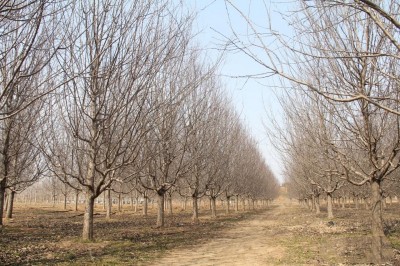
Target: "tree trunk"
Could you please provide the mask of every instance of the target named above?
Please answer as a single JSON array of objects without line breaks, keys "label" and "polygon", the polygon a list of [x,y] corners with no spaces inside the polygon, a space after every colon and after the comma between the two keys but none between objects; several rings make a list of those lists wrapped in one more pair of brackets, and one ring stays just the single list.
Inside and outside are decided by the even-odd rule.
[{"label": "tree trunk", "polygon": [[239,197],[240,196],[236,195],[235,207],[235,211],[238,212],[239,212]]},{"label": "tree trunk", "polygon": [[148,212],[148,199],[146,194],[145,193],[143,200],[143,216],[147,216]]},{"label": "tree trunk", "polygon": [[184,200],[184,209],[186,212],[187,208],[187,198],[185,195]]},{"label": "tree trunk", "polygon": [[[226,202],[227,200],[226,207],[226,214],[229,214],[230,212],[230,197],[227,197]],[[254,206],[253,204],[253,208],[254,210]]]},{"label": "tree trunk", "polygon": [[83,230],[82,236],[83,240],[88,240],[92,241],[93,239],[93,221],[94,207],[94,203],[95,197],[94,197],[87,192],[86,196],[85,209],[84,217]]},{"label": "tree trunk", "polygon": [[111,218],[112,206],[111,190],[109,189],[107,189],[106,192],[106,219],[110,219]]},{"label": "tree trunk", "polygon": [[4,177],[3,179],[0,183],[0,226],[4,225],[3,224],[3,217],[4,207],[5,195],[6,187],[5,189],[6,184],[6,180]]},{"label": "tree trunk", "polygon": [[118,212],[121,212],[122,210],[122,204],[121,193],[118,193]]},{"label": "tree trunk", "polygon": [[67,208],[67,194],[62,195],[64,196],[64,207],[63,207],[65,211]]},{"label": "tree trunk", "polygon": [[55,207],[56,203],[56,193],[55,195],[53,191],[53,207]]},{"label": "tree trunk", "polygon": [[106,191],[104,191],[103,194],[103,210],[106,210]]},{"label": "tree trunk", "polygon": [[319,199],[319,195],[316,195],[314,198],[315,204],[314,202],[316,214],[320,214],[320,206]]},{"label": "tree trunk", "polygon": [[332,219],[334,218],[333,213],[332,195],[331,193],[327,193],[327,205],[328,219]]},{"label": "tree trunk", "polygon": [[169,207],[169,215],[172,215],[173,213],[172,197],[173,196],[170,196],[168,197]]},{"label": "tree trunk", "polygon": [[134,196],[131,192],[131,205],[132,211],[133,209],[136,214],[138,207],[138,192],[139,191],[135,190],[135,194]]},{"label": "tree trunk", "polygon": [[372,218],[371,230],[372,232],[372,253],[373,259],[375,264],[381,264],[383,259],[382,251],[383,245],[383,241],[385,236],[384,234],[382,218],[382,196],[381,185],[379,180],[373,180],[370,186],[371,190]]},{"label": "tree trunk", "polygon": [[132,198],[132,206],[133,204],[133,200],[135,200],[133,208],[134,208],[134,212],[136,213],[138,209],[138,204],[139,198],[137,196],[134,198]]},{"label": "tree trunk", "polygon": [[156,226],[159,227],[164,227],[164,198],[165,192],[161,191],[159,191],[157,192],[158,198],[158,206],[157,219]]},{"label": "tree trunk", "polygon": [[10,191],[10,192],[8,196],[7,212],[6,217],[7,219],[11,219],[12,217],[13,211],[13,207],[15,196],[15,191],[11,190]]},{"label": "tree trunk", "polygon": [[3,212],[7,212],[8,206],[9,193],[7,193],[7,189],[6,189],[4,197],[5,198],[4,201],[4,208]]},{"label": "tree trunk", "polygon": [[314,211],[315,209],[315,204],[316,206],[315,201],[315,196],[313,193],[312,197],[312,201],[311,210]]},{"label": "tree trunk", "polygon": [[211,217],[213,218],[217,217],[216,208],[216,198],[214,197],[210,197],[211,203]]},{"label": "tree trunk", "polygon": [[76,190],[75,197],[75,211],[78,211],[78,207],[79,197],[79,192],[80,191]]},{"label": "tree trunk", "polygon": [[197,224],[199,221],[198,202],[197,195],[193,194],[195,195],[192,195],[193,210],[192,221],[193,223]]}]

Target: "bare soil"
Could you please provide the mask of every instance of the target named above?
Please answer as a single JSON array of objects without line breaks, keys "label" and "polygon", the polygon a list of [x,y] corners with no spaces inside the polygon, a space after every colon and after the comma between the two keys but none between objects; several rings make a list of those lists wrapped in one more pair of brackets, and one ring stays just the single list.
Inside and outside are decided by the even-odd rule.
[{"label": "bare soil", "polygon": [[100,207],[95,210],[94,242],[87,242],[80,240],[82,228],[83,215],[82,211],[63,210],[57,207],[45,206],[25,206],[17,205],[13,219],[6,221],[4,226],[0,229],[0,265],[128,265],[147,264],[163,255],[166,250],[185,247],[204,242],[219,236],[219,234],[228,228],[233,227],[238,221],[249,218],[261,210],[228,215],[221,215],[216,219],[210,219],[209,210],[200,211],[200,224],[192,224],[190,212],[175,209],[173,215],[166,215],[166,224],[164,228],[158,228],[154,226],[156,221],[155,210],[150,209],[147,217],[142,216],[140,212],[135,213],[128,207],[121,212],[115,212],[110,220],[105,218],[105,211]]},{"label": "bare soil", "polygon": [[[139,213],[134,213],[128,209],[114,215],[111,220],[105,219],[105,213],[101,208],[96,209],[95,222],[95,242],[84,242],[80,240],[82,225],[83,213],[70,210],[66,211],[47,206],[28,207],[17,205],[15,218],[7,222],[0,230],[0,265],[365,265],[370,263],[369,211],[364,209],[355,209],[353,205],[347,205],[345,209],[336,206],[334,219],[328,220],[323,207],[319,216],[294,202],[280,199],[267,209],[235,213],[226,216],[222,211],[217,219],[210,219],[208,210],[201,211],[200,224],[191,224],[190,213],[175,209],[175,214],[166,217],[166,227],[162,229],[154,227],[156,217],[151,211],[149,217],[144,217]],[[385,254],[389,265],[400,265],[400,203],[388,205],[385,211],[385,227],[388,238]]]},{"label": "bare soil", "polygon": [[[370,265],[372,260],[370,256],[369,211],[365,210],[345,209],[337,209],[335,218],[331,220],[326,219],[326,213],[316,214],[301,207],[297,204],[280,200],[279,205],[275,205],[264,212],[254,215],[251,219],[238,222],[234,227],[224,231],[219,237],[203,244],[184,249],[169,250],[162,259],[155,261],[152,265]],[[396,204],[387,207],[385,227],[388,235],[388,239],[384,252],[387,261],[385,265],[400,265],[399,254],[400,217],[398,213],[400,206]]]}]

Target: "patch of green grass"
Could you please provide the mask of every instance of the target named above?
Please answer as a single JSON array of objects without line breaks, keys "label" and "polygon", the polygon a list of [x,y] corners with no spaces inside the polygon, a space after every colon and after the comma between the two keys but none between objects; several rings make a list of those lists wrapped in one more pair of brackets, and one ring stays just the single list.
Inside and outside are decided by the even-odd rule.
[{"label": "patch of green grass", "polygon": [[63,259],[67,261],[73,261],[77,259],[77,255],[73,252],[66,252],[68,253],[64,254],[64,258]]},{"label": "patch of green grass", "polygon": [[393,248],[398,249],[396,250],[400,250],[400,240],[399,236],[393,235],[389,236],[388,237],[389,241]]}]

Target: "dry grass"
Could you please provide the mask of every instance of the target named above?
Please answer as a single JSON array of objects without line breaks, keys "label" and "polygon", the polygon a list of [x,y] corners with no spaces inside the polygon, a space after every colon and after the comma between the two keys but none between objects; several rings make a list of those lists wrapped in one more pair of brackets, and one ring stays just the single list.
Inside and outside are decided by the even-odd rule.
[{"label": "dry grass", "polygon": [[[170,256],[176,261],[182,261],[175,256],[203,256],[199,251],[207,252],[211,248],[215,249],[216,245],[225,247],[212,256],[230,259],[230,253],[236,253],[235,248],[245,249],[248,243],[250,257],[245,261],[249,262],[253,253],[257,261],[268,261],[267,265],[339,265],[369,264],[372,260],[369,256],[369,211],[361,209],[356,211],[352,205],[345,209],[337,208],[332,223],[327,218],[322,207],[322,214],[317,215],[293,203],[284,207],[275,205],[266,209],[226,216],[222,211],[217,219],[210,219],[208,210],[200,211],[200,224],[191,224],[190,213],[175,209],[173,216],[167,215],[165,228],[160,229],[154,227],[156,217],[151,209],[147,218],[128,209],[115,213],[112,219],[106,220],[103,209],[96,209],[95,222],[95,242],[84,242],[80,240],[82,225],[83,213],[46,206],[33,206],[29,207],[17,205],[14,219],[7,221],[0,234],[0,265],[108,265],[157,264]],[[388,265],[400,265],[398,258],[400,247],[400,205],[394,204],[388,206],[385,212],[385,227],[388,237],[387,247],[385,253],[389,261]],[[219,265],[225,262],[211,259],[214,265]]]},{"label": "dry grass", "polygon": [[200,224],[191,224],[191,214],[174,208],[174,215],[166,215],[166,228],[155,228],[156,217],[153,210],[149,209],[149,215],[145,217],[128,209],[113,214],[112,219],[106,219],[104,210],[100,208],[95,210],[94,242],[83,242],[80,238],[82,227],[83,215],[82,211],[63,210],[49,206],[24,206],[16,205],[14,219],[5,222],[5,226],[1,228],[0,241],[0,265],[18,265],[22,264],[37,265],[72,265],[76,264],[95,265],[109,265],[136,264],[142,262],[147,262],[162,255],[164,251],[172,248],[192,245],[203,242],[218,235],[222,230],[231,226],[237,221],[251,216],[251,212],[228,215],[221,214],[217,219],[210,219],[209,211],[200,211]]}]

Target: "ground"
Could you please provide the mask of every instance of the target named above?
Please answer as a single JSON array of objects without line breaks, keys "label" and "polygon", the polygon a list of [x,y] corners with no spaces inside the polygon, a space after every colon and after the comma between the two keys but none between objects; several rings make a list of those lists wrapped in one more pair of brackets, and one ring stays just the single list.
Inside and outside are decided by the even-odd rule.
[{"label": "ground", "polygon": [[[302,208],[296,203],[281,199],[265,211],[254,215],[249,219],[237,222],[234,227],[224,231],[219,237],[200,245],[189,248],[181,248],[168,251],[162,259],[156,261],[152,265],[341,265],[360,265],[371,264],[369,253],[370,244],[369,239],[369,225],[368,218],[369,212],[366,210],[336,209],[336,218],[329,220],[325,212],[318,215]],[[399,215],[396,214],[398,205],[387,207],[388,212],[385,227],[388,231],[389,239],[394,243],[389,243],[385,249],[385,255],[388,261],[387,265],[400,265],[396,259],[398,252]]]},{"label": "ground", "polygon": [[[96,209],[95,222],[95,242],[85,242],[80,240],[82,225],[82,211],[62,210],[48,206],[17,206],[15,218],[7,222],[0,230],[0,265],[225,265],[363,265],[370,263],[369,250],[369,211],[364,209],[355,210],[353,206],[346,206],[345,210],[337,206],[335,210],[335,218],[331,220],[326,219],[325,209],[318,215],[292,201],[279,199],[268,208],[225,215],[221,209],[218,219],[210,219],[208,210],[201,210],[200,224],[191,224],[190,213],[176,208],[173,215],[167,215],[165,229],[155,228],[155,217],[151,212],[147,218],[129,209],[120,212],[116,212],[111,220],[107,220],[102,209]],[[385,216],[385,226],[388,236],[387,247],[384,253],[388,259],[388,265],[400,265],[397,260],[400,247],[400,204],[387,205]]]}]

